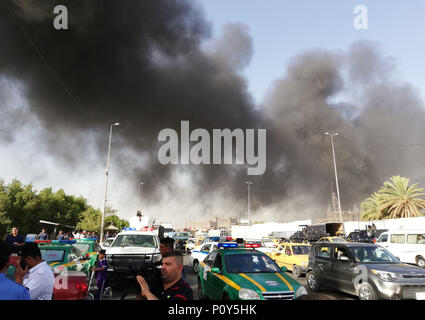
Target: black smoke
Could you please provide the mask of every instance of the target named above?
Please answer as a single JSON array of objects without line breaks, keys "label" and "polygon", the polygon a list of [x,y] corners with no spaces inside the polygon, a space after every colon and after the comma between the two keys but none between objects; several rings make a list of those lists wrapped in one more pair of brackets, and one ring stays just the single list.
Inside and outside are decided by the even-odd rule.
[{"label": "black smoke", "polygon": [[[329,137],[323,134],[327,131],[337,131],[339,135],[335,140],[342,204],[345,209],[358,204],[394,173],[422,179],[411,165],[412,157],[424,156],[421,151],[400,152],[398,145],[414,141],[423,133],[422,127],[406,125],[410,117],[422,112],[422,104],[409,86],[392,81],[393,62],[384,57],[373,43],[356,43],[345,52],[332,52],[313,50],[295,56],[282,79],[275,81],[261,108],[256,108],[241,72],[249,63],[254,50],[248,28],[239,24],[228,25],[220,38],[208,50],[202,47],[204,42],[211,39],[211,29],[194,0],[129,0],[122,2],[107,0],[77,1],[5,0],[0,3],[0,76],[23,85],[22,91],[30,106],[28,113],[37,117],[44,128],[43,144],[47,151],[67,166],[79,167],[80,154],[90,152],[104,162],[109,124],[121,122],[113,135],[120,142],[114,145],[120,154],[140,155],[140,160],[122,160],[123,182],[136,186],[141,176],[145,182],[143,190],[154,204],[167,200],[179,187],[173,182],[174,172],[181,171],[190,175],[196,187],[188,190],[188,206],[197,204],[204,215],[241,215],[246,209],[246,167],[212,166],[162,166],[156,159],[159,146],[157,139],[160,130],[166,128],[180,129],[180,120],[189,120],[191,128],[204,128],[210,131],[215,128],[267,128],[267,170],[265,176],[253,177],[253,207],[256,212],[268,207],[276,217],[283,219],[302,218],[308,208],[316,208],[315,215],[324,215],[330,200],[331,185],[334,179]],[[55,30],[53,26],[53,8],[59,4],[67,6],[69,15],[69,30]],[[221,199],[216,192],[236,203],[232,208],[219,208]],[[12,123],[19,123],[22,113],[9,113]],[[11,130],[0,130],[3,140],[11,141]],[[88,150],[84,141],[94,139],[96,148]],[[12,127],[19,131],[19,124]]]}]

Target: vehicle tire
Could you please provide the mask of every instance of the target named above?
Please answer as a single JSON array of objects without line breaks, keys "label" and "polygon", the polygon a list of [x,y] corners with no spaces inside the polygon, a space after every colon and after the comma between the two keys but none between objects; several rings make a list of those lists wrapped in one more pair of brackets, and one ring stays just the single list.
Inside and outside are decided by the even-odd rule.
[{"label": "vehicle tire", "polygon": [[301,276],[301,272],[298,266],[294,265],[292,268],[292,272],[294,277],[296,278],[300,278]]},{"label": "vehicle tire", "polygon": [[194,260],[193,265],[193,269],[195,273],[198,273],[199,269],[199,264],[198,260]]},{"label": "vehicle tire", "polygon": [[420,257],[417,257],[416,261],[418,266],[422,268],[425,268],[425,260],[422,256],[418,256]]},{"label": "vehicle tire", "polygon": [[198,280],[198,296],[199,300],[207,300],[207,296],[203,293],[203,291],[202,283],[199,277]]},{"label": "vehicle tire", "polygon": [[311,290],[314,292],[320,292],[321,290],[321,285],[318,279],[317,274],[313,271],[309,271],[307,274],[306,279],[307,277],[307,284],[310,290]]},{"label": "vehicle tire", "polygon": [[378,296],[376,291],[372,285],[370,283],[366,282],[361,284],[360,283],[358,295],[360,300],[378,300]]}]

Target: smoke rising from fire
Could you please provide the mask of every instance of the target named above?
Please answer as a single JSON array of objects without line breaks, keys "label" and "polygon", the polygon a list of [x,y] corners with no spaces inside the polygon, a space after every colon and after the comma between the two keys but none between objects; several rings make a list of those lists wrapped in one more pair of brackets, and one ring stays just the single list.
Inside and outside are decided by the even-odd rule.
[{"label": "smoke rising from fire", "polygon": [[[0,38],[5,45],[0,46],[0,108],[9,120],[1,122],[0,139],[9,144],[20,134],[28,119],[37,119],[38,127],[33,129],[41,153],[47,154],[62,166],[86,172],[105,164],[109,124],[120,121],[120,126],[114,129],[114,141],[111,167],[115,172],[111,179],[119,180],[121,194],[126,203],[119,208],[126,217],[136,204],[127,202],[137,198],[137,187],[141,178],[152,215],[202,217],[242,215],[246,210],[246,168],[242,166],[162,166],[157,160],[159,130],[166,128],[179,129],[181,120],[190,120],[191,129],[240,128],[267,128],[267,170],[264,176],[254,178],[252,189],[252,208],[258,215],[287,220],[324,215],[330,200],[331,187],[334,181],[330,139],[324,132],[338,132],[335,143],[342,206],[346,209],[358,204],[393,174],[407,175],[415,182],[425,182],[418,169],[425,152],[420,148],[402,147],[407,144],[420,143],[425,130],[412,119],[423,114],[423,106],[414,89],[396,78],[396,61],[383,55],[376,43],[359,42],[344,50],[328,51],[313,49],[294,56],[281,78],[273,82],[261,108],[255,106],[242,71],[250,62],[254,49],[248,25],[228,24],[218,39],[211,40],[210,27],[194,1],[151,0],[118,2],[110,0],[96,1],[5,1],[8,10],[0,10]],[[53,7],[58,4],[67,5],[69,12],[69,31],[53,29]],[[7,86],[16,86],[28,106],[19,110],[10,106],[11,94]]]}]

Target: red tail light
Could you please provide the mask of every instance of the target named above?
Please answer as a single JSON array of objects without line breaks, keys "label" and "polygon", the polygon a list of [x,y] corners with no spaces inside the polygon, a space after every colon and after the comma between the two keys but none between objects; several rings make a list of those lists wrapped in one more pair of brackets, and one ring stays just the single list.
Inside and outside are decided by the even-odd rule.
[{"label": "red tail light", "polygon": [[373,241],[373,243],[376,243],[376,238],[374,238]]},{"label": "red tail light", "polygon": [[85,283],[78,283],[77,282],[76,287],[83,295],[86,295],[88,290],[88,285]]}]

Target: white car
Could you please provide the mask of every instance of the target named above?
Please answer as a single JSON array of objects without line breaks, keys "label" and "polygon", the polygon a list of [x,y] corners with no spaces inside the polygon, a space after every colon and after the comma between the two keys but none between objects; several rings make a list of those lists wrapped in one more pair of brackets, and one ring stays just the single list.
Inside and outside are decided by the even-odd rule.
[{"label": "white car", "polygon": [[189,258],[190,262],[190,264],[193,268],[194,272],[198,273],[198,268],[200,263],[204,261],[205,257],[211,252],[217,248],[218,242],[208,242],[200,245],[201,246],[196,247],[193,249]]},{"label": "white car", "polygon": [[190,252],[191,251],[195,248],[197,240],[197,238],[189,238],[186,244],[186,251]]},{"label": "white car", "polygon": [[104,242],[100,243],[99,244],[101,248],[105,250],[109,247],[110,247],[112,243],[115,238],[116,237],[111,237],[109,238],[104,240]]},{"label": "white car", "polygon": [[131,230],[120,232],[115,238],[110,247],[106,247],[106,257],[108,264],[108,272],[114,272],[114,275],[134,274],[141,268],[154,264],[160,261],[162,257],[159,250],[160,244],[157,234],[153,230],[152,228],[143,228],[143,231]]}]

